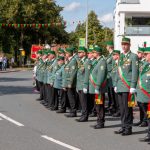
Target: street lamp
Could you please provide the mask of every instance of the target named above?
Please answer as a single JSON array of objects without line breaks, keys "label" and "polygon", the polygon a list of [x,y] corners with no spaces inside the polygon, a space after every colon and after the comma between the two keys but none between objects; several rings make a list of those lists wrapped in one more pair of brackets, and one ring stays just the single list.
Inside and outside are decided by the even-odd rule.
[{"label": "street lamp", "polygon": [[88,48],[88,0],[86,1],[87,3],[87,15],[86,18],[87,16],[86,21],[86,48]]}]

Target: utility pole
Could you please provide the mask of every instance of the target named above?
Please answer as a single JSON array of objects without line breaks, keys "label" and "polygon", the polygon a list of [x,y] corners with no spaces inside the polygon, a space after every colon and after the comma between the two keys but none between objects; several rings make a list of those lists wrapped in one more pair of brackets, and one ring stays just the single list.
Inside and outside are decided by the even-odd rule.
[{"label": "utility pole", "polygon": [[87,16],[86,21],[86,48],[88,48],[88,0],[86,1],[87,3],[87,15],[86,18]]}]

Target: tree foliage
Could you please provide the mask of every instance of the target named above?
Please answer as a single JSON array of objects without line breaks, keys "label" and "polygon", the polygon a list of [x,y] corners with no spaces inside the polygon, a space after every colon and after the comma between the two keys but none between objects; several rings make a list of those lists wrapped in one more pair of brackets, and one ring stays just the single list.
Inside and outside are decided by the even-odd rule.
[{"label": "tree foliage", "polygon": [[[104,42],[109,40],[113,40],[113,31],[110,29],[106,27],[103,27],[101,23],[102,22],[98,20],[98,16],[96,15],[94,11],[91,11],[88,16],[88,46],[91,45],[97,45],[101,46],[104,50],[104,54],[106,54]],[[86,33],[86,22],[83,23],[78,25],[76,28],[75,32],[71,32],[69,36],[70,38],[70,44],[72,44],[78,46],[79,37],[80,38],[84,38]]]},{"label": "tree foliage", "polygon": [[[0,19],[0,23],[27,24],[41,24],[59,22],[64,22],[62,17],[60,13],[63,9],[63,8],[57,5],[55,1],[51,0],[0,0],[0,10],[1,14]],[[16,52],[13,50],[18,50],[22,45],[25,50],[28,55],[30,53],[30,49],[32,44],[44,43],[48,43],[50,44],[54,42],[59,43],[67,43],[68,39],[68,34],[65,30],[65,25],[59,26],[52,25],[51,27],[47,28],[16,28],[12,27],[6,28],[1,28],[0,31],[0,38],[1,40],[0,49],[7,53],[12,53]]]}]

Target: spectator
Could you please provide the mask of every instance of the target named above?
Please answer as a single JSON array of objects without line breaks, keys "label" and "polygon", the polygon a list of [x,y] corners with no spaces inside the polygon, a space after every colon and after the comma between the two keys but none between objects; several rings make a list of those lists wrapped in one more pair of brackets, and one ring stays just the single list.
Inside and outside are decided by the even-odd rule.
[{"label": "spectator", "polygon": [[7,58],[6,55],[3,59],[2,66],[3,70],[6,70],[7,66]]},{"label": "spectator", "polygon": [[2,72],[2,68],[3,58],[4,57],[0,56],[0,69]]},{"label": "spectator", "polygon": [[11,69],[14,65],[14,58],[12,57],[10,61],[11,65]]}]

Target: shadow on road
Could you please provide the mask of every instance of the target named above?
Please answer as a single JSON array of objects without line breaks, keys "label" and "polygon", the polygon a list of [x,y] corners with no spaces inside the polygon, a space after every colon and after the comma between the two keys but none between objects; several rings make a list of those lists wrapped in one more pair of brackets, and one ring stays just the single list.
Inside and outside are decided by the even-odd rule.
[{"label": "shadow on road", "polygon": [[10,82],[23,81],[28,81],[33,79],[27,78],[13,78],[7,77],[9,78],[5,77],[1,77],[0,80],[0,82]]},{"label": "shadow on road", "polygon": [[146,129],[147,130],[133,132],[134,135],[139,134],[144,134],[148,133],[148,130]]},{"label": "shadow on road", "polygon": [[33,94],[33,90],[32,86],[0,86],[0,96],[5,95],[22,94]]}]

